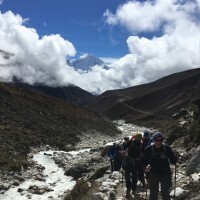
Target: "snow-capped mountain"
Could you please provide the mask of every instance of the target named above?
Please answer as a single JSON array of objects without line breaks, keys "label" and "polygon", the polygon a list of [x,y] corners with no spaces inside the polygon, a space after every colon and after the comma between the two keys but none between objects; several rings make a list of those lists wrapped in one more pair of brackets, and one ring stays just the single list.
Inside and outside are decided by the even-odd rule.
[{"label": "snow-capped mountain", "polygon": [[74,68],[78,70],[78,69],[85,70],[90,70],[91,68],[92,67],[96,65],[99,65],[103,67],[103,68],[107,68],[106,64],[103,61],[96,57],[92,55],[88,55],[84,57],[77,60],[71,62],[70,65],[74,67]]}]

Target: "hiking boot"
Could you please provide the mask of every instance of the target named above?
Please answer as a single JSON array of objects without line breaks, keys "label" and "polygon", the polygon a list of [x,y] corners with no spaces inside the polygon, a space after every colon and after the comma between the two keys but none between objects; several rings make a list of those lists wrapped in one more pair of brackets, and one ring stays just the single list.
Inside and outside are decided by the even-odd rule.
[{"label": "hiking boot", "polygon": [[136,193],[135,189],[134,191],[133,189],[132,194],[135,195]]},{"label": "hiking boot", "polygon": [[142,183],[142,188],[146,188],[146,184],[144,183]]}]

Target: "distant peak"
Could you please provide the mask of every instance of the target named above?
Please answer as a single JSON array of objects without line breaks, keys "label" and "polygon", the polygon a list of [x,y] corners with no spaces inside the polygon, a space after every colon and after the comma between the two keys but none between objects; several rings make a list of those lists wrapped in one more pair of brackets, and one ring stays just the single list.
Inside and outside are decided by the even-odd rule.
[{"label": "distant peak", "polygon": [[102,60],[95,56],[90,54],[87,54],[83,56],[79,59],[74,61],[72,61],[72,65],[73,65],[75,69],[88,70],[92,69],[90,68],[96,65],[105,65],[105,64]]}]

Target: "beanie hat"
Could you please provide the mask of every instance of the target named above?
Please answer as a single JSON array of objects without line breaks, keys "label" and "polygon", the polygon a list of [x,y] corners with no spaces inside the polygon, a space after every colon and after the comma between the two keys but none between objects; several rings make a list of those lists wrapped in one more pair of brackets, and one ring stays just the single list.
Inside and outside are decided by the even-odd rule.
[{"label": "beanie hat", "polygon": [[153,138],[154,140],[158,138],[160,138],[164,139],[164,137],[162,133],[160,132],[155,132],[153,136]]},{"label": "beanie hat", "polygon": [[142,138],[142,134],[139,132],[138,131],[135,135],[135,138]]},{"label": "beanie hat", "polygon": [[149,137],[149,131],[145,130],[143,134],[144,137]]}]

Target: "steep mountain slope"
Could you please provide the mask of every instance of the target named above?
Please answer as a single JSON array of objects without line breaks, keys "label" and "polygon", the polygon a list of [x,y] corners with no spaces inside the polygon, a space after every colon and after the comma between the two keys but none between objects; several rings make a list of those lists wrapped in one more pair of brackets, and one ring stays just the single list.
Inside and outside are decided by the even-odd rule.
[{"label": "steep mountain slope", "polygon": [[85,56],[85,57],[78,60],[75,60],[74,63],[73,61],[71,65],[74,66],[75,69],[89,70],[92,67],[96,65],[105,65],[103,61],[96,57],[92,55],[89,55]]},{"label": "steep mountain slope", "polygon": [[40,92],[48,95],[66,100],[73,104],[81,106],[84,106],[88,104],[96,98],[97,97],[88,92],[82,89],[77,86],[72,86],[74,85],[62,87],[52,87],[43,85],[39,85],[35,84],[36,85],[31,85],[24,83],[21,82],[17,80],[16,80],[12,83],[11,83],[12,85],[23,88],[31,90],[36,92]]},{"label": "steep mountain slope", "polygon": [[139,120],[146,120],[154,118],[170,118],[172,114],[178,110],[183,107],[187,107],[190,102],[192,98],[200,96],[200,69],[195,69],[186,71],[170,75],[151,83],[137,86],[125,89],[118,90],[108,91],[99,96],[95,100],[90,106],[90,108],[95,110],[104,114],[112,119],[117,119],[122,118],[130,121]]},{"label": "steep mountain slope", "polygon": [[119,132],[112,123],[104,118],[86,109],[81,108],[72,105],[63,100],[62,100],[19,88],[11,86],[7,84],[0,83],[0,102],[1,106],[0,113],[0,169],[11,169],[16,170],[22,165],[26,165],[26,156],[30,149],[30,147],[45,144],[58,147],[61,149],[65,149],[67,144],[73,145],[79,140],[79,136],[87,132],[106,134],[115,134]]}]

